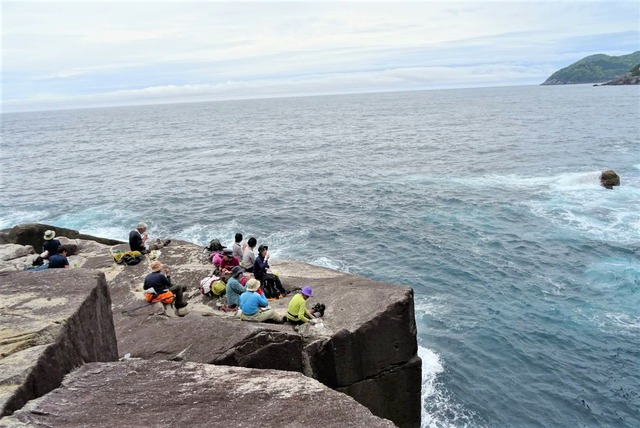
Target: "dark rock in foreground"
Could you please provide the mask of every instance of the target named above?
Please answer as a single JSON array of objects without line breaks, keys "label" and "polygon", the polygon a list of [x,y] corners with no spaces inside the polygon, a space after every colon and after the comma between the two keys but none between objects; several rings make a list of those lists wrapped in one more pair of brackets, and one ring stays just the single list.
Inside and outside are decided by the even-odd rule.
[{"label": "dark rock in foreground", "polygon": [[2,419],[2,425],[8,427],[41,426],[70,427],[143,427],[266,426],[334,428],[355,427],[370,428],[394,426],[391,422],[374,416],[356,401],[298,373],[208,365],[204,364],[157,361],[130,360],[116,363],[95,363],[87,364],[67,376],[62,387],[30,403],[12,416]]},{"label": "dark rock in foreground", "polygon": [[0,307],[2,315],[0,322],[0,415],[6,415],[22,407],[27,401],[40,396],[58,387],[64,376],[74,368],[87,362],[118,360],[118,356],[115,332],[111,314],[111,301],[104,275],[94,271],[82,269],[53,269],[40,272],[0,272]]},{"label": "dark rock in foreground", "polygon": [[620,186],[620,179],[616,172],[612,170],[608,170],[601,173],[600,180],[601,185],[607,189],[611,189],[615,186]]}]

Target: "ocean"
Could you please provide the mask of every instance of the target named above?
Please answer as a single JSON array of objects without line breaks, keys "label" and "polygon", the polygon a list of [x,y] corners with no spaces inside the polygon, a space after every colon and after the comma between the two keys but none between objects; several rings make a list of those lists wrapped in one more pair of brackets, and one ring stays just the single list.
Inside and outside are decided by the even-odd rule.
[{"label": "ocean", "polygon": [[[148,222],[151,237],[182,239],[204,245],[214,237],[229,245],[237,231],[268,245],[273,258],[296,260],[414,288],[419,353],[423,360],[422,427],[639,427],[640,418],[640,87],[530,86],[288,98],[2,114],[2,142],[0,156],[0,229],[28,222],[48,223],[122,241],[139,221]],[[610,191],[598,186],[599,171],[613,169],[621,176],[621,186]]]}]

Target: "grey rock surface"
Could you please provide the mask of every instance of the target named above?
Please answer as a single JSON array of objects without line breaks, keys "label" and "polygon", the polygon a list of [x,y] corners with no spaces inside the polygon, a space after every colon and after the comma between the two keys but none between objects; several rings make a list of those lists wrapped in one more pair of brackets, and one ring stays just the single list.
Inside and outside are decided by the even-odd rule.
[{"label": "grey rock surface", "polygon": [[104,274],[95,271],[82,269],[53,269],[37,272],[0,272],[0,415],[6,415],[20,408],[26,402],[58,387],[63,377],[75,367],[91,361],[114,361],[118,357],[115,331],[111,315],[111,301]]},{"label": "grey rock surface", "polygon": [[0,421],[0,425],[7,427],[43,426],[56,427],[191,427],[232,426],[245,427],[266,426],[321,428],[361,428],[394,427],[393,423],[375,416],[367,409],[350,398],[298,373],[201,364],[159,361],[129,360],[115,363],[93,363],[84,365],[66,377],[62,387],[26,405],[23,409]]},{"label": "grey rock surface", "polygon": [[[413,303],[413,291],[410,287],[387,284],[298,262],[270,260],[272,270],[278,273],[285,287],[295,293],[305,285],[313,286],[314,296],[307,301],[307,307],[321,301],[327,308],[321,324],[295,327],[289,324],[250,323],[237,319],[234,314],[216,309],[225,299],[209,299],[198,292],[200,280],[210,275],[213,267],[197,245],[176,240],[153,255],[170,269],[173,283],[186,286],[189,305],[187,316],[179,317],[159,304],[149,305],[144,301],[142,284],[149,271],[150,255],[138,265],[126,266],[114,264],[112,251],[128,251],[128,244],[104,245],[75,238],[79,253],[69,261],[88,269],[96,269],[105,274],[113,304],[113,317],[120,354],[152,361],[170,360],[300,372],[352,397],[369,408],[375,415],[391,420],[399,426],[415,427],[420,425],[421,401],[421,363],[418,356]],[[280,315],[284,315],[292,295],[269,303]],[[38,275],[42,272],[29,272]]]}]

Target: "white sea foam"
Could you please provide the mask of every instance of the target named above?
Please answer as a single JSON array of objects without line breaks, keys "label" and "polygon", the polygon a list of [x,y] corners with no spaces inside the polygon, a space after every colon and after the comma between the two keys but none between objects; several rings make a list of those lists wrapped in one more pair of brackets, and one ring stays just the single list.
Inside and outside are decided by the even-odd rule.
[{"label": "white sea foam", "polygon": [[605,313],[604,316],[619,332],[620,329],[625,330],[634,331],[636,335],[640,330],[640,317],[627,314],[623,313]]},{"label": "white sea foam", "polygon": [[10,228],[19,224],[32,223],[41,223],[50,224],[51,222],[46,221],[48,214],[46,211],[42,210],[26,211],[19,210],[17,211],[5,211],[0,217],[0,229]]}]

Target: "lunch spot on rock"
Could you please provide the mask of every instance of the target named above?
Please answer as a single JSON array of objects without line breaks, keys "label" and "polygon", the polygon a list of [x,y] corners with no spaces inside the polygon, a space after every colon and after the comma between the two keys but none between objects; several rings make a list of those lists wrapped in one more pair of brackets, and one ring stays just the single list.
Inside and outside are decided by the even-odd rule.
[{"label": "lunch spot on rock", "polygon": [[[277,420],[285,424],[295,411],[285,412],[282,407],[301,407],[297,402],[315,390],[304,402],[309,411],[305,426],[340,426],[340,418],[344,426],[387,426],[385,418],[402,427],[419,427],[421,408],[421,361],[418,356],[412,288],[388,284],[295,261],[272,261],[272,269],[277,272],[286,289],[294,292],[309,284],[315,292],[309,303],[322,302],[327,308],[321,323],[294,328],[291,324],[252,323],[239,320],[233,313],[219,310],[219,301],[199,294],[199,281],[211,274],[212,266],[197,244],[174,240],[156,256],[171,269],[173,283],[187,286],[188,313],[177,316],[158,304],[146,304],[141,284],[149,271],[149,258],[133,266],[115,264],[113,252],[128,249],[128,245],[46,225],[33,224],[0,231],[0,251],[10,245],[15,259],[5,255],[0,262],[3,314],[2,327],[4,343],[0,363],[3,414],[15,424],[26,417],[28,407],[55,416],[62,426],[93,425],[92,419],[107,411],[134,411],[127,406],[144,405],[144,390],[151,394],[161,382],[169,391],[173,381],[183,385],[181,390],[211,390],[207,399],[234,401],[240,406],[245,394],[258,394],[270,403],[255,407],[262,421]],[[45,230],[54,230],[63,244],[76,246],[68,262],[78,268],[35,271],[16,271],[16,266],[25,266],[30,251],[37,252]],[[128,372],[140,370],[136,364],[145,368],[135,386],[139,394],[122,404],[115,398],[109,403],[85,406],[84,414],[77,408],[48,412],[53,403],[74,401],[73,396],[84,396],[89,404],[122,391],[126,398]],[[169,426],[176,421],[172,400],[182,400],[171,392],[172,399],[164,405],[167,419],[152,426]],[[224,421],[226,412],[207,407],[198,412],[201,420]],[[270,302],[270,306],[283,316],[293,294]],[[47,366],[55,366],[58,375],[43,374]],[[30,353],[38,357],[20,358],[20,353]],[[266,410],[269,406],[279,406],[279,412]],[[263,384],[255,385],[252,379],[265,379]],[[27,401],[46,395],[23,408]],[[301,393],[296,383],[306,385]],[[280,386],[272,392],[269,383]],[[153,367],[163,367],[154,375]],[[69,375],[60,387],[63,375]]]}]

